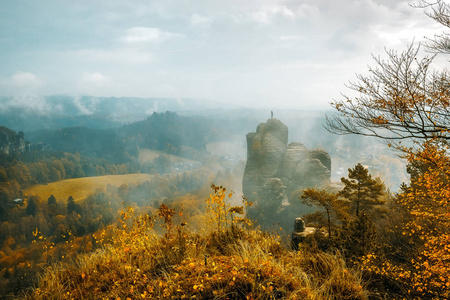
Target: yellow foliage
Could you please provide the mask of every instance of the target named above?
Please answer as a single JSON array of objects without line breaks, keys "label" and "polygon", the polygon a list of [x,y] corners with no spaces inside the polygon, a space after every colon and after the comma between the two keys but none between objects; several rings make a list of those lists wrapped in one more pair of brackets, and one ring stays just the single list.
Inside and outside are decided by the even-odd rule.
[{"label": "yellow foliage", "polygon": [[411,221],[403,225],[402,231],[403,235],[409,238],[415,249],[413,258],[408,262],[400,264],[372,254],[366,256],[363,260],[363,265],[367,270],[398,281],[405,286],[409,287],[408,294],[416,299],[441,298],[450,298],[450,183],[450,158],[448,154],[448,147],[433,139],[423,143],[420,151],[411,151],[405,148],[407,160],[416,167],[416,171],[412,174],[409,186],[403,188],[399,196],[400,203],[405,207],[411,216]]},{"label": "yellow foliage", "polygon": [[[77,257],[74,264],[62,264],[48,268],[39,285],[26,299],[227,299],[353,299],[368,299],[359,273],[347,268],[342,258],[338,254],[310,253],[304,251],[292,252],[281,246],[280,237],[256,230],[245,231],[229,224],[234,221],[229,215],[242,212],[238,208],[230,210],[224,201],[227,195],[224,188],[218,187],[207,201],[218,211],[211,211],[216,217],[214,223],[220,231],[202,234],[188,231],[186,226],[176,226],[172,234],[158,235],[155,230],[156,218],[146,214],[136,215],[134,209],[130,207],[122,213],[117,226],[113,226],[96,236],[105,243],[105,247],[92,253]],[[160,211],[159,217],[168,223],[163,212],[171,212],[168,207]]]}]

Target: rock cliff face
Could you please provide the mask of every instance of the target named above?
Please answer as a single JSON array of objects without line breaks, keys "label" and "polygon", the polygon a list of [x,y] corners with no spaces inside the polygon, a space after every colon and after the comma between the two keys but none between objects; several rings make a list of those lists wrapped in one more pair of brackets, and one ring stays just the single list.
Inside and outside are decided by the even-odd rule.
[{"label": "rock cliff face", "polygon": [[8,154],[16,153],[25,152],[28,144],[24,141],[24,133],[22,132],[17,133],[14,131],[0,125],[0,153]]},{"label": "rock cliff face", "polygon": [[300,202],[289,197],[294,191],[305,188],[324,185],[330,182],[331,170],[331,159],[327,152],[320,150],[308,150],[302,143],[291,143],[287,146],[288,138],[288,127],[277,119],[271,118],[265,123],[258,124],[256,132],[247,133],[247,162],[243,179],[243,193],[248,200],[255,203],[254,208],[248,213],[255,219],[267,219],[279,215],[290,206],[293,201]]},{"label": "rock cliff face", "polygon": [[279,167],[283,160],[287,146],[288,134],[288,128],[281,121],[272,118],[266,123],[259,124],[256,132],[248,133],[246,137],[247,139],[247,161],[243,181],[243,193],[252,199],[253,193],[259,193],[266,182],[271,178],[277,177]]}]

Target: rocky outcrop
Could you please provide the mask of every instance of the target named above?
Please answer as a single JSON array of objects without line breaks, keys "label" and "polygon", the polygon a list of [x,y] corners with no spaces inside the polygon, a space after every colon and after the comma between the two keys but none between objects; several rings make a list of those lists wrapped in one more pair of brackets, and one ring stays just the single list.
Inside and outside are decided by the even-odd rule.
[{"label": "rocky outcrop", "polygon": [[304,220],[299,217],[295,219],[294,226],[294,231],[291,236],[291,248],[294,250],[298,250],[299,245],[304,239],[310,235],[314,234],[316,232],[316,228],[312,227],[306,227],[305,224]]},{"label": "rocky outcrop", "polygon": [[27,146],[30,143],[25,142],[24,133],[20,131],[17,135],[16,132],[0,125],[0,153],[3,153],[7,155],[15,153],[19,153],[27,151]]},{"label": "rocky outcrop", "polygon": [[297,165],[302,161],[308,157],[308,150],[302,143],[293,143],[289,144],[285,153],[284,159],[280,169],[280,175],[285,181],[290,179],[293,175],[295,171]]},{"label": "rocky outcrop", "polygon": [[256,132],[247,134],[247,161],[243,181],[243,190],[244,194],[252,198],[258,194],[266,182],[271,178],[276,177],[281,163],[282,163],[287,146],[288,134],[288,128],[280,121],[276,119],[269,119],[267,123],[262,123],[258,125]]},{"label": "rocky outcrop", "polygon": [[287,208],[293,200],[288,198],[294,191],[309,187],[321,186],[330,182],[331,172],[331,159],[327,152],[320,150],[308,150],[303,144],[295,142],[288,145],[288,127],[276,118],[271,118],[265,123],[258,124],[256,132],[247,133],[247,160],[243,180],[243,193],[248,200],[255,203],[254,208],[248,213],[255,219],[270,218],[275,216]]}]

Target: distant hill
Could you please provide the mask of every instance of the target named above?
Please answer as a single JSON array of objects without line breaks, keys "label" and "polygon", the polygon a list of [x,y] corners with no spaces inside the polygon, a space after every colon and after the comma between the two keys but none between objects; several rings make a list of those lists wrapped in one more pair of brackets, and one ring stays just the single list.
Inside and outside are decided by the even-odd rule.
[{"label": "distant hill", "polygon": [[170,112],[154,113],[145,120],[122,126],[118,128],[98,129],[83,127],[70,127],[62,129],[44,130],[28,133],[27,138],[32,142],[42,142],[51,146],[53,150],[74,153],[79,153],[86,156],[101,157],[116,163],[126,162],[133,157],[138,158],[140,148],[163,151],[167,153],[197,160],[204,154],[208,143],[219,139],[226,135],[224,130],[220,130],[207,118],[195,116],[186,117]]},{"label": "distant hill", "polygon": [[167,98],[98,97],[86,96],[53,95],[42,97],[33,96],[23,97],[0,97],[0,125],[19,131],[29,131],[47,129],[53,129],[69,127],[87,127],[101,129],[118,127],[124,124],[142,120],[150,116],[155,112],[159,113],[167,111],[179,112],[192,111],[190,112],[212,110],[225,106],[219,103],[198,99],[180,98],[182,99]]}]

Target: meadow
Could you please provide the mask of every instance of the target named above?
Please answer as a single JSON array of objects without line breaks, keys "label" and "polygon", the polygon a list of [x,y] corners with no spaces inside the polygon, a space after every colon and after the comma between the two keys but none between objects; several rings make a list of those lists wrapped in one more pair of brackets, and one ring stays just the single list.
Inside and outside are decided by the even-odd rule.
[{"label": "meadow", "polygon": [[87,198],[87,196],[95,193],[102,192],[109,186],[119,187],[124,184],[126,185],[133,184],[140,184],[153,178],[153,175],[145,174],[127,174],[123,175],[110,175],[69,179],[47,184],[43,184],[35,185],[25,189],[24,194],[26,196],[34,195],[46,200],[52,194],[57,200],[66,201],[69,196],[72,196],[76,202],[81,201]]}]

